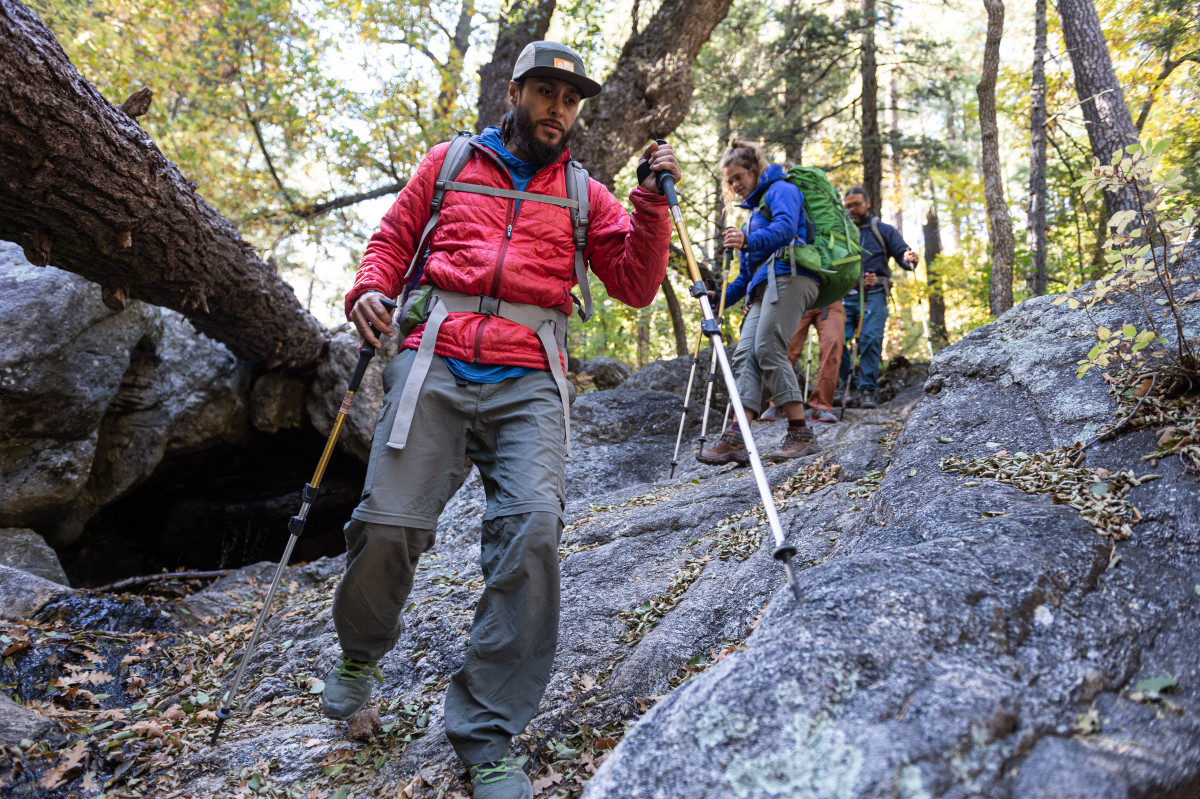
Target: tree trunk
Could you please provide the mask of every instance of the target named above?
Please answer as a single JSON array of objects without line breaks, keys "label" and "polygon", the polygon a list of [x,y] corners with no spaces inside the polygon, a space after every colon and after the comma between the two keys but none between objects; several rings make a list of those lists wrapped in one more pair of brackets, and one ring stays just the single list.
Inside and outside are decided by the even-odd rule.
[{"label": "tree trunk", "polygon": [[75,70],[51,33],[29,9],[14,0],[0,0],[0,84],[6,88],[0,101],[0,237],[21,243],[30,262],[40,265],[53,264],[101,284],[108,307],[121,308],[130,297],[177,310],[187,316],[198,330],[227,345],[240,358],[295,371],[311,367],[321,356],[325,343],[322,326],[301,307],[294,293],[241,237],[233,225],[209,206],[131,118],[108,102]]},{"label": "tree trunk", "polygon": [[861,137],[863,164],[863,187],[870,196],[874,213],[880,216],[882,207],[882,147],[879,133],[877,100],[878,90],[876,71],[875,38],[876,19],[875,0],[862,0],[862,10],[864,30],[861,61],[862,103],[862,128]]},{"label": "tree trunk", "polygon": [[[1104,165],[1109,165],[1114,154],[1139,140],[1120,85],[1117,80],[1093,0],[1059,0],[1058,9],[1064,38],[1071,60],[1075,84],[1094,157]],[[1139,201],[1133,190],[1127,189],[1115,194],[1105,194],[1109,214],[1122,210],[1137,210]]]},{"label": "tree trunk", "polygon": [[592,177],[611,188],[616,174],[653,139],[667,137],[677,128],[689,111],[693,87],[691,69],[701,48],[729,10],[732,0],[664,0],[645,30],[629,36],[611,74],[604,82],[604,92],[585,102],[572,137],[572,153],[589,171]]},{"label": "tree trunk", "polygon": [[889,162],[892,172],[892,187],[895,206],[893,217],[893,225],[902,235],[904,226],[902,201],[903,193],[903,182],[901,148],[902,136],[899,126],[899,101],[897,71],[892,68],[889,84]]},{"label": "tree trunk", "polygon": [[1004,21],[1004,6],[1002,0],[984,0],[988,18],[983,71],[977,90],[982,146],[982,167],[989,228],[989,237],[992,253],[992,268],[989,286],[989,310],[992,315],[998,316],[1013,306],[1012,285],[1015,244],[1005,198],[998,146],[998,129],[996,113],[995,92],[999,61],[999,51]]},{"label": "tree trunk", "polygon": [[639,311],[636,326],[636,355],[637,369],[643,368],[650,360],[650,332],[651,312],[647,307]]},{"label": "tree trunk", "polygon": [[662,284],[663,293],[667,304],[672,324],[673,335],[675,339],[677,355],[683,356],[688,354],[687,329],[679,300],[670,281],[669,272]]},{"label": "tree trunk", "polygon": [[1031,291],[1036,297],[1046,294],[1048,280],[1046,266],[1046,212],[1045,203],[1047,190],[1046,181],[1046,81],[1044,63],[1046,51],[1047,28],[1046,17],[1046,0],[1036,0],[1035,15],[1035,40],[1031,92],[1030,176],[1027,211],[1028,216],[1027,235],[1027,247],[1032,256],[1028,283]]},{"label": "tree trunk", "polygon": [[464,60],[470,44],[470,35],[472,31],[472,22],[475,12],[474,0],[463,0],[453,38],[449,41],[449,50],[445,63],[439,65],[441,81],[437,110],[437,116],[443,120],[451,116],[462,83]]},{"label": "tree trunk", "polygon": [[949,344],[945,318],[945,304],[943,283],[936,260],[942,251],[940,225],[935,204],[931,206],[922,229],[925,243],[925,252],[926,278],[928,289],[929,321],[929,332],[932,350],[937,351]]},{"label": "tree trunk", "polygon": [[520,53],[529,42],[545,39],[556,5],[556,0],[508,0],[502,8],[495,47],[491,61],[480,69],[480,89],[476,132],[480,132],[489,125],[498,123],[509,107],[507,89],[515,62]]}]

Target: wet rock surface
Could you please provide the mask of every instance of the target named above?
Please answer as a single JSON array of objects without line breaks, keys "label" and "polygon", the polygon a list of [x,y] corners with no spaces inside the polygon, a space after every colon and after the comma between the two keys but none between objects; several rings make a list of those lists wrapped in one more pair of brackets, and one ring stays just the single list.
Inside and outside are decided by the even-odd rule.
[{"label": "wet rock surface", "polygon": [[[1200,620],[1200,493],[1179,459],[1143,462],[1157,440],[1152,430],[1119,434],[1086,450],[1087,468],[1161,474],[1125,495],[1141,515],[1124,541],[1105,537],[1074,508],[994,480],[942,469],[946,457],[1043,452],[1092,437],[1116,415],[1117,403],[1096,374],[1077,381],[1074,364],[1092,344],[1085,318],[1043,299],[1024,304],[940,354],[926,373],[916,366],[889,375],[893,397],[877,410],[848,410],[843,423],[817,426],[822,453],[765,468],[804,593],[796,603],[770,553],[775,547],[749,469],[704,467],[694,460],[699,414],[690,417],[674,478],[667,478],[683,399],[664,380],[584,394],[576,401],[565,528],[560,547],[564,602],[554,673],[539,712],[512,752],[525,757],[539,796],[629,797],[1191,797],[1200,793],[1200,669],[1194,634]],[[137,629],[87,637],[65,615],[3,625],[12,665],[0,665],[0,682],[58,730],[53,747],[6,751],[24,768],[7,783],[21,788],[48,777],[83,740],[84,764],[49,795],[71,795],[89,777],[115,794],[199,797],[250,794],[280,796],[466,796],[467,784],[444,734],[441,703],[448,678],[460,665],[482,579],[477,563],[483,490],[473,474],[446,509],[434,548],[422,559],[399,643],[380,663],[385,678],[371,700],[381,725],[358,731],[320,716],[319,684],[339,653],[328,611],[345,559],[324,558],[287,570],[233,716],[216,746],[208,746],[221,684],[230,679],[275,568],[270,562],[240,569]],[[769,451],[785,431],[779,423],[753,426],[759,448]],[[1100,323],[1115,325],[1133,311],[1118,303],[1098,309]],[[1188,329],[1200,330],[1200,303],[1188,306]]]}]

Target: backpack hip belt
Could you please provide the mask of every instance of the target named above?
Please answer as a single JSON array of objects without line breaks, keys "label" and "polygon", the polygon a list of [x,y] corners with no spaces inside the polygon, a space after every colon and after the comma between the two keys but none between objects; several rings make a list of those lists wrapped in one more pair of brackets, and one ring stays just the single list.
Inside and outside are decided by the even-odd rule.
[{"label": "backpack hip belt", "polygon": [[416,357],[411,366],[401,396],[387,445],[394,449],[404,449],[410,433],[417,400],[435,353],[436,341],[442,324],[450,313],[473,313],[501,318],[521,325],[533,331],[541,343],[561,400],[564,416],[566,454],[570,456],[569,441],[570,431],[569,390],[560,353],[565,353],[568,316],[561,311],[530,304],[512,303],[491,297],[467,295],[435,288],[431,294],[424,328]]}]

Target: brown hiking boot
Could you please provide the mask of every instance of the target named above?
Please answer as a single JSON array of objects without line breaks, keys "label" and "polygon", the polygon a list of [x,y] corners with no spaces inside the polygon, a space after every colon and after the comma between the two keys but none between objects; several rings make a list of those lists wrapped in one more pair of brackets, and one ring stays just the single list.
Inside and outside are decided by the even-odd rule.
[{"label": "brown hiking boot", "polygon": [[730,429],[725,432],[715,445],[696,454],[696,459],[702,463],[713,465],[720,465],[731,463],[748,464],[749,456],[745,446],[743,437],[740,432]]},{"label": "brown hiking boot", "polygon": [[819,452],[820,448],[815,439],[815,435],[812,429],[806,426],[801,428],[789,429],[785,435],[778,449],[768,454],[768,458],[775,460],[783,460],[792,459]]}]

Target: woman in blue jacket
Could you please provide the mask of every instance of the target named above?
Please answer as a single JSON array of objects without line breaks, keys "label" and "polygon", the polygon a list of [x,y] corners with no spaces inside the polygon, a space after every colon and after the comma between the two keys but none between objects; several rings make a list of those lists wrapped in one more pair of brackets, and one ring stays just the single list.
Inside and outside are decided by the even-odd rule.
[{"label": "woman in blue jacket", "polygon": [[[802,391],[787,355],[788,344],[802,317],[819,294],[818,276],[800,266],[792,266],[791,248],[806,245],[807,229],[802,191],[786,179],[785,170],[779,165],[768,165],[760,147],[735,138],[729,145],[720,163],[727,188],[744,201],[740,205],[752,212],[743,230],[728,228],[724,233],[724,247],[739,250],[739,274],[726,290],[726,308],[746,296],[747,312],[732,360],[740,397],[751,421],[759,416],[764,386],[770,393],[773,404],[788,417],[788,431],[779,448],[767,455],[774,459],[796,458],[819,450],[813,432],[806,426]],[[749,462],[742,433],[736,420],[715,445],[697,454],[698,461],[713,464]]]}]

